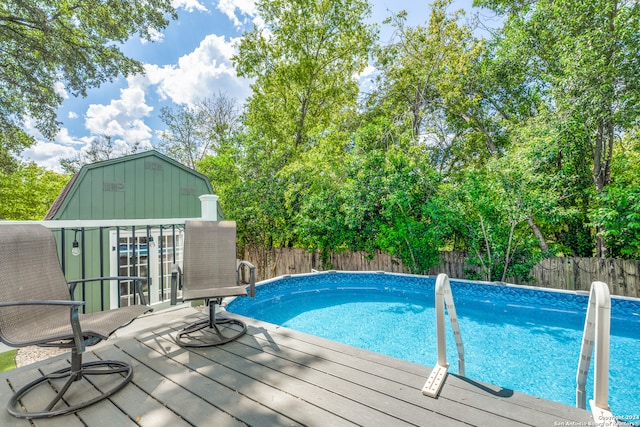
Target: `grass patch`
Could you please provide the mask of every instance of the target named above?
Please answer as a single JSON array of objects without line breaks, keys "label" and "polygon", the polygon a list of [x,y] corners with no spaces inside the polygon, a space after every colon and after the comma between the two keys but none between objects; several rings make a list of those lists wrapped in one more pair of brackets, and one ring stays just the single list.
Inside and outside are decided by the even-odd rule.
[{"label": "grass patch", "polygon": [[1,353],[0,354],[0,372],[8,371],[16,368],[15,362],[15,358],[18,350],[11,350]]}]

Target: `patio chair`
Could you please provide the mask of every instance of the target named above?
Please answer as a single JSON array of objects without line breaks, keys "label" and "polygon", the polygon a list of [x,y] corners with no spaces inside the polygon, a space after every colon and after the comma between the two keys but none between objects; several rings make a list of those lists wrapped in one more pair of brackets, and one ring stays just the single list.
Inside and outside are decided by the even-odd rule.
[{"label": "patio chair", "polygon": [[[0,226],[0,340],[9,346],[20,347],[34,345],[49,347],[69,348],[71,352],[70,366],[42,376],[27,384],[14,393],[7,405],[8,412],[15,417],[32,419],[50,417],[75,412],[110,396],[123,388],[132,379],[133,371],[130,365],[121,361],[103,360],[82,363],[82,357],[85,347],[107,339],[115,330],[152,309],[142,304],[89,314],[79,313],[79,309],[86,302],[73,300],[75,286],[79,283],[118,279],[114,277],[95,279],[85,279],[67,283],[58,258],[56,243],[52,232],[43,226],[35,224],[9,224]],[[107,387],[96,396],[74,389],[73,383],[95,375],[111,375],[112,387]],[[52,399],[45,400],[41,407],[22,409],[23,398],[31,392],[30,404],[49,395],[53,387],[56,392]],[[119,277],[133,281],[138,285],[147,278],[133,277]],[[145,304],[144,296],[138,287],[140,301]]]},{"label": "patio chair", "polygon": [[[194,323],[181,330],[176,336],[177,343],[184,347],[207,347],[225,344],[242,336],[246,331],[246,324],[238,319],[218,315],[217,310],[225,297],[255,296],[255,267],[247,261],[236,262],[236,223],[232,221],[186,221],[182,270],[175,264],[172,271],[171,292],[171,304],[177,303],[177,290],[182,289],[182,301],[203,300],[208,310],[208,318]],[[248,280],[243,277],[248,272]],[[248,294],[246,286],[251,287]]]}]

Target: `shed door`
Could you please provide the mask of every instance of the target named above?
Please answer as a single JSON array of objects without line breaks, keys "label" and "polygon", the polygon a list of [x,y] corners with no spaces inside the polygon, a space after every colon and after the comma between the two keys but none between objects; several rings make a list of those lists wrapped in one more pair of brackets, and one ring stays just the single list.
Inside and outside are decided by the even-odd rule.
[{"label": "shed door", "polygon": [[[119,237],[116,231],[110,232],[110,245],[112,249],[110,267],[110,275],[115,276],[140,276],[149,278],[148,282],[143,289],[146,297],[150,304],[156,304],[170,300],[171,270],[175,261],[181,265],[182,258],[183,234],[182,230],[171,231],[163,230],[162,237],[159,229],[154,229],[149,233],[150,239],[148,238],[146,229],[136,230],[135,237],[130,230],[120,230]],[[118,281],[112,281],[110,292],[110,308],[134,305],[134,282],[129,280],[122,280],[118,285]]]}]

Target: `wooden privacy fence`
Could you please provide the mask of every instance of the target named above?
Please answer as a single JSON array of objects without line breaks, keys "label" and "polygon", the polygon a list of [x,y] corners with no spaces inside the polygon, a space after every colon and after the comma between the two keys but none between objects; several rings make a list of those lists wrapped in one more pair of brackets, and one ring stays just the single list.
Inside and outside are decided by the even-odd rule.
[{"label": "wooden privacy fence", "polygon": [[558,289],[579,290],[589,291],[592,282],[597,280],[608,284],[611,294],[621,296],[640,297],[639,274],[640,260],[634,260],[599,258],[584,258],[565,257],[561,258],[549,258],[540,262],[531,270],[534,285]]},{"label": "wooden privacy fence", "polygon": [[400,260],[394,259],[388,255],[377,251],[371,258],[364,252],[331,253],[327,264],[323,264],[319,251],[310,252],[304,249],[296,248],[278,248],[266,249],[252,246],[245,248],[244,259],[253,263],[257,268],[256,280],[262,280],[288,274],[308,273],[314,270],[325,270],[329,264],[331,269],[349,271],[379,271],[409,273]]},{"label": "wooden privacy fence", "polygon": [[[598,280],[608,284],[612,295],[635,297],[640,297],[640,260],[562,257],[545,259],[536,265],[530,272],[531,282],[521,281],[510,278],[506,282],[557,289],[589,291],[592,282]],[[299,248],[276,248],[268,249],[253,246],[245,248],[244,258],[257,266],[257,281],[288,274],[308,273],[314,270],[326,270],[329,265],[333,270],[354,271],[379,271],[409,273],[401,261],[377,251],[371,256],[363,252],[330,253],[327,264],[323,264],[319,251],[310,252]],[[467,272],[472,271],[478,272],[480,268],[465,263],[466,254],[461,252],[442,252],[441,257],[441,264],[428,270],[430,275],[445,273],[451,278],[468,279]]]}]

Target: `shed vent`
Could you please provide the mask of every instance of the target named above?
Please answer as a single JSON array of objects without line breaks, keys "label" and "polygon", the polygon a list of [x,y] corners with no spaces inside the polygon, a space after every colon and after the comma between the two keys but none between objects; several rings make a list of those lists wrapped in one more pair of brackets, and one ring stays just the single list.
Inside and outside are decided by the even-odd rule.
[{"label": "shed vent", "polygon": [[106,192],[124,192],[125,190],[125,184],[123,183],[108,182],[104,182],[103,185],[103,191]]},{"label": "shed vent", "polygon": [[156,170],[162,170],[163,168],[163,164],[160,162],[158,162],[147,160],[144,163],[144,167],[145,169]]}]

